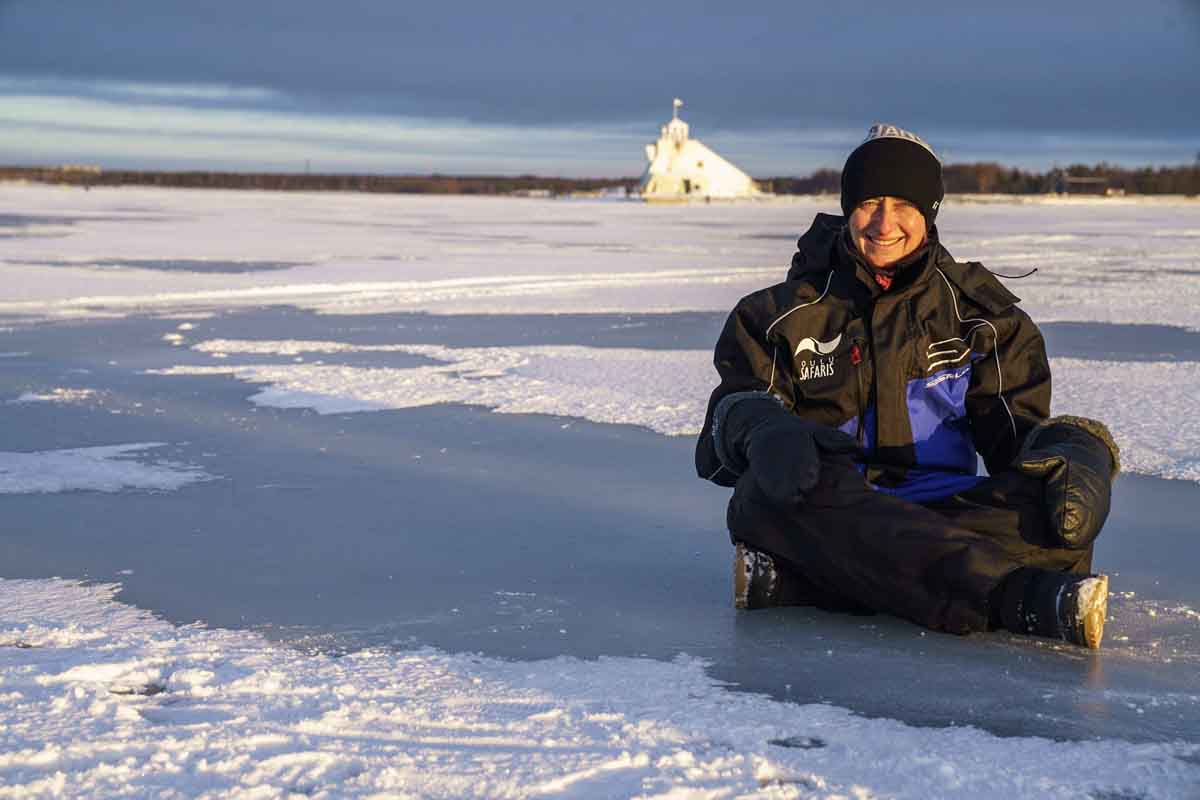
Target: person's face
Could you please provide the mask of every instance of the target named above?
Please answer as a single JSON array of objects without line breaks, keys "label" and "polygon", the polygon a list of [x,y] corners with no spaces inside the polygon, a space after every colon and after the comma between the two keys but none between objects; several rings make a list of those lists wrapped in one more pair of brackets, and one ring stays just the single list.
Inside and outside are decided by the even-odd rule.
[{"label": "person's face", "polygon": [[926,240],[927,228],[924,216],[911,202],[897,197],[885,196],[865,200],[854,209],[849,218],[849,227],[852,240],[860,253],[871,266],[881,268],[890,266],[918,249]]}]

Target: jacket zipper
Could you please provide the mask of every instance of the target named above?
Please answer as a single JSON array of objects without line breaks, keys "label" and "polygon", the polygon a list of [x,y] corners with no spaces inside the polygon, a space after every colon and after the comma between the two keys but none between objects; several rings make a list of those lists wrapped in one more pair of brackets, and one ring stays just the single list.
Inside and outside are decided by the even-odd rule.
[{"label": "jacket zipper", "polygon": [[855,370],[857,397],[858,417],[856,431],[856,438],[860,447],[864,444],[866,404],[864,400],[863,372],[862,363],[865,359],[864,347],[866,340],[862,338],[856,338],[852,340],[851,360]]},{"label": "jacket zipper", "polygon": [[[876,356],[873,333],[873,319],[876,300],[872,299],[862,315],[866,331],[867,352],[871,360],[871,384],[868,388],[866,402],[868,408],[872,401],[876,401],[876,422],[874,434],[874,441],[871,442],[869,451],[872,455],[878,452],[878,437],[881,423],[880,413],[876,399],[876,389],[878,382],[878,373],[880,365]],[[866,442],[859,443],[866,449]],[[863,416],[865,417],[866,409],[864,409]]]}]

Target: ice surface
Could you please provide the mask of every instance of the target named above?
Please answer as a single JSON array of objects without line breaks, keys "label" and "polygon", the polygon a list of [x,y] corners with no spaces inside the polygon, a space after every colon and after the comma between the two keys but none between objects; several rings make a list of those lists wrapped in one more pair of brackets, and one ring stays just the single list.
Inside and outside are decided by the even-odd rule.
[{"label": "ice surface", "polygon": [[782,703],[749,693],[730,693],[705,673],[703,663],[683,657],[671,662],[623,658],[513,662],[424,650],[401,653],[368,650],[337,658],[277,648],[251,633],[172,626],[111,599],[117,587],[56,580],[0,581],[0,688],[5,724],[0,730],[0,785],[12,796],[205,795],[360,797],[385,794],[426,797],[718,797],[1091,797],[1181,798],[1200,786],[1200,747],[1188,744],[1131,744],[1115,741],[1058,742],[1035,738],[998,738],[971,727],[918,728],[885,719],[867,719],[832,706]]},{"label": "ice surface", "polygon": [[34,452],[0,452],[0,494],[51,493],[73,491],[117,492],[128,489],[171,491],[192,483],[214,479],[201,468],[165,460],[146,463],[131,458],[154,448],[165,447],[163,443],[150,442],[74,449]]},{"label": "ice surface", "polygon": [[[1114,575],[1109,640],[1100,654],[999,634],[959,639],[928,634],[891,618],[851,618],[803,608],[735,615],[728,607],[728,551],[719,492],[693,478],[687,436],[696,430],[714,377],[709,346],[737,297],[783,277],[794,239],[816,211],[836,211],[835,197],[740,205],[656,207],[567,201],[95,189],[0,186],[5,298],[0,303],[0,389],[8,422],[0,477],[22,493],[6,495],[5,577],[0,580],[0,795],[183,794],[501,796],[770,796],[1191,797],[1200,785],[1200,605],[1195,578],[1200,439],[1196,417],[1200,204],[1185,200],[949,201],[939,220],[949,249],[1004,273],[1040,272],[1009,285],[1065,345],[1054,357],[1055,412],[1096,415],[1113,427],[1132,473],[1122,480],[1096,562]],[[114,587],[44,579],[123,576],[122,599],[182,622],[201,619],[225,629],[171,624],[112,599]],[[166,462],[145,444],[91,447],[98,442],[175,442]]]}]

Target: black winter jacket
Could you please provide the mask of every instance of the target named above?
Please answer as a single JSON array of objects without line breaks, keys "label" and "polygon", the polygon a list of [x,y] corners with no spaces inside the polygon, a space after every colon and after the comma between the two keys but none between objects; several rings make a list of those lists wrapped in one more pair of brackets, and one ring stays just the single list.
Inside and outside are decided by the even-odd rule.
[{"label": "black winter jacket", "polygon": [[927,255],[901,270],[886,293],[873,280],[869,268],[853,255],[842,217],[819,214],[800,241],[786,280],[743,298],[731,313],[716,345],[715,364],[721,381],[712,394],[695,455],[699,476],[731,487],[739,476],[730,465],[721,464],[712,437],[714,412],[722,398],[734,392],[767,392],[799,416],[856,435],[864,451],[861,469],[875,487],[917,502],[936,500],[977,483],[977,452],[993,474],[1009,467],[1029,432],[1048,416],[1051,390],[1050,372],[1042,336],[1030,318],[1015,305],[1019,300],[979,263],[959,263],[938,243],[936,229],[931,229]]}]

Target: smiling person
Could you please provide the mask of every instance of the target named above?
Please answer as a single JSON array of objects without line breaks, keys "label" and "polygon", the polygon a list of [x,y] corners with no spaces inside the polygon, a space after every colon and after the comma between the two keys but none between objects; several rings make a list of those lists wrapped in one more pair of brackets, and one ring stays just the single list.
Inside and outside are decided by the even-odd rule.
[{"label": "smiling person", "polygon": [[[876,125],[848,158],[842,173],[841,216],[819,214],[799,243],[785,281],[742,298],[731,314],[716,346],[715,364],[721,380],[710,400],[695,459],[700,477],[734,489],[726,519],[735,548],[734,600],[739,609],[804,603],[834,610],[890,613],[935,630],[963,633],[999,628],[1099,648],[1106,616],[1108,577],[1092,572],[1093,544],[1109,512],[1111,484],[1119,469],[1118,450],[1104,424],[1078,416],[1050,417],[1051,376],[1042,335],[1015,298],[982,264],[957,262],[940,242],[935,220],[944,195],[941,162],[921,137],[892,125]],[[988,475],[976,474],[981,456]]]}]

